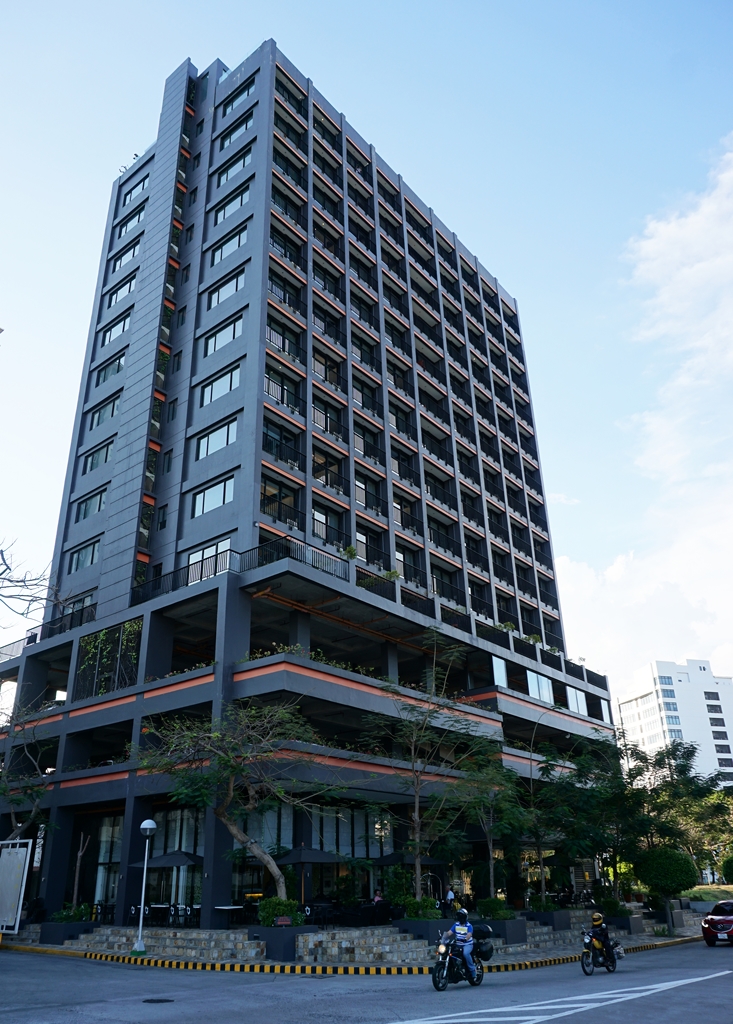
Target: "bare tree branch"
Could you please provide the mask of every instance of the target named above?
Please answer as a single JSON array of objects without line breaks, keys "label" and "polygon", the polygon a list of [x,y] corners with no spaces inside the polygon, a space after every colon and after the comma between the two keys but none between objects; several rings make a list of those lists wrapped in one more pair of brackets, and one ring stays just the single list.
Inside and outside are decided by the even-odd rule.
[{"label": "bare tree branch", "polygon": [[14,562],[12,550],[13,545],[0,546],[0,605],[13,613],[27,618],[36,610],[44,605],[48,595],[49,583],[48,569],[38,574],[22,571]]}]

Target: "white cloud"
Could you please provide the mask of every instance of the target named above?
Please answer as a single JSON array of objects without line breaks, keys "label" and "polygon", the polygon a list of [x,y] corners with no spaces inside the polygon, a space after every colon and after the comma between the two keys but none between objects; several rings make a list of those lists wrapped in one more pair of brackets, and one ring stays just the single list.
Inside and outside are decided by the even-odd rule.
[{"label": "white cloud", "polygon": [[549,504],[557,504],[570,506],[580,504],[579,499],[573,498],[561,493],[550,493],[546,496]]},{"label": "white cloud", "polygon": [[615,690],[621,692],[653,659],[711,658],[714,671],[724,675],[733,672],[733,529],[733,462],[731,402],[733,391],[733,138],[726,153],[712,172],[707,190],[686,200],[685,208],[648,220],[643,235],[629,244],[633,283],[648,291],[645,317],[638,330],[639,341],[648,344],[666,372],[653,404],[633,418],[630,428],[636,433],[636,469],[655,484],[654,497],[647,505],[628,511],[638,519],[640,535],[654,537],[643,549],[622,553],[603,572],[562,557],[558,559],[558,574],[570,654],[586,657],[588,666],[608,672]]}]

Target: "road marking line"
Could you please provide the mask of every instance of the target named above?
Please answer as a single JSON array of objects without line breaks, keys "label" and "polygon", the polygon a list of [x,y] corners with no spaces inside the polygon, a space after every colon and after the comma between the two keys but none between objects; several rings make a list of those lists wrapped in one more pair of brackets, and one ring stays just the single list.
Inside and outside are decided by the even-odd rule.
[{"label": "road marking line", "polygon": [[527,1004],[490,1008],[396,1022],[393,1024],[499,1024],[504,1021],[513,1024],[536,1024],[596,1009],[609,1007],[615,1004],[665,992],[669,990],[731,974],[733,971],[727,970],[709,975],[653,985],[571,996]]}]

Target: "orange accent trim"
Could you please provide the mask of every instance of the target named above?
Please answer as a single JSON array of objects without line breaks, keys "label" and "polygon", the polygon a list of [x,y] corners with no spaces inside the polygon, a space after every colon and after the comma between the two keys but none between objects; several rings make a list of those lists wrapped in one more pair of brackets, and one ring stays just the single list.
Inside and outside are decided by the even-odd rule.
[{"label": "orange accent trim", "polygon": [[180,148],[180,152],[189,160],[191,156],[191,152],[186,149],[185,147],[181,146]]},{"label": "orange accent trim", "polygon": [[354,461],[358,464],[372,473],[386,480],[386,473],[382,470],[373,464],[360,459],[356,456],[354,456]]},{"label": "orange accent trim", "polygon": [[[285,669],[297,675],[303,675],[329,682],[335,682],[348,688],[372,694],[376,693],[388,699],[397,700],[423,707],[431,706],[429,702],[403,694],[395,696],[377,686],[342,678],[323,671],[307,669],[303,666],[288,662],[267,665],[260,669],[254,668],[247,669],[233,674],[233,682],[242,681],[254,675],[268,675]],[[453,708],[439,708],[438,711],[467,717],[479,722],[486,723],[486,718]],[[489,712],[497,721],[500,717],[495,713]]]},{"label": "orange accent trim", "polygon": [[[543,710],[532,703],[501,689],[501,690],[492,691],[491,694],[477,695],[467,695],[465,699],[473,702],[477,702],[482,699],[487,699],[491,696],[501,697],[501,699],[518,704],[524,707],[533,708],[537,710]],[[550,711],[550,713],[561,719],[576,723],[581,719],[588,716],[575,716],[559,711],[555,711],[553,707]],[[593,719],[592,721],[600,727],[606,728],[609,732],[613,732],[613,727],[603,722]]]},{"label": "orange accent trim", "polygon": [[161,444],[149,438],[148,443],[148,447],[157,452],[161,452],[162,448]]},{"label": "orange accent trim", "polygon": [[280,416],[301,431],[303,430],[303,425],[287,414],[283,412],[278,408],[266,402],[263,402],[263,406],[271,412]]},{"label": "orange accent trim", "polygon": [[388,530],[388,526],[381,522],[369,516],[364,512],[360,510],[356,510],[356,514],[357,516],[378,527],[382,530]]},{"label": "orange accent trim", "polygon": [[291,535],[284,531],[280,530],[269,524],[266,524],[260,521],[259,526],[261,529],[265,530],[269,533],[273,533],[278,536],[285,537]]},{"label": "orange accent trim", "polygon": [[395,528],[395,535],[408,542],[417,546],[422,549],[425,547],[424,543],[420,541],[414,536],[405,534],[401,532]]},{"label": "orange accent trim", "polygon": [[459,569],[463,567],[461,563],[454,560],[441,552],[433,550],[431,547],[430,552],[431,559],[433,556],[446,562],[454,566]]},{"label": "orange accent trim", "polygon": [[323,499],[334,503],[347,510],[350,510],[350,505],[331,495],[312,486],[312,492],[319,497]]},{"label": "orange accent trim", "polygon": [[213,673],[208,675],[194,678],[183,682],[160,687],[150,692],[145,692],[142,696],[146,699],[176,691],[205,684],[213,681],[215,677]]},{"label": "orange accent trim", "polygon": [[313,289],[314,293],[318,300],[330,307],[331,311],[339,316],[343,316],[345,307],[337,305],[332,299],[330,299],[317,283],[314,283]]},{"label": "orange accent trim", "polygon": [[414,412],[415,407],[415,403],[406,396],[398,392],[388,385],[388,394],[409,405]]},{"label": "orange accent trim", "polygon": [[163,301],[164,306],[174,311],[176,307],[174,302],[166,298]]},{"label": "orange accent trim", "polygon": [[86,707],[73,710],[69,712],[69,718],[72,718],[118,706],[134,702],[136,696],[129,696],[104,702],[100,702]]},{"label": "orange accent trim", "polygon": [[159,350],[169,355],[170,355],[172,351],[172,347],[163,342],[159,342]]},{"label": "orange accent trim", "polygon": [[168,263],[176,269],[180,269],[180,262],[171,256],[168,256]]},{"label": "orange accent trim", "polygon": [[321,394],[345,407],[348,405],[348,401],[334,394],[318,382],[314,380],[312,383],[313,389],[317,388]]},{"label": "orange accent trim", "polygon": [[423,458],[433,466],[443,472],[448,474],[451,479],[455,479],[455,475],[452,469],[446,464],[440,462],[429,454],[429,451],[424,449],[423,452]]},{"label": "orange accent trim", "polygon": [[[307,242],[307,237],[295,226],[289,221],[279,215],[275,209],[271,209],[271,216],[273,216],[294,233],[300,237],[303,242]],[[340,272],[343,268],[339,268]]]},{"label": "orange accent trim", "polygon": [[155,498],[147,494],[143,494],[142,502],[145,504],[154,506],[156,503]]},{"label": "orange accent trim", "polygon": [[150,555],[146,554],[142,552],[138,551],[136,555],[136,560],[143,563],[147,564],[151,561]]},{"label": "orange accent trim", "polygon": [[277,179],[280,184],[288,188],[298,197],[307,201],[307,195],[303,189],[278,171],[276,166],[272,166],[272,171],[273,177]]},{"label": "orange accent trim", "polygon": [[380,431],[384,431],[384,423],[371,417],[364,411],[362,407],[354,407],[354,414],[361,417],[370,425]]},{"label": "orange accent trim", "polygon": [[[60,721],[64,718],[62,714],[55,715],[40,719],[31,720],[22,725],[15,725],[15,731],[17,732],[29,727],[35,727],[52,722]],[[5,733],[0,734],[0,739],[6,739],[8,734],[6,731]]]},{"label": "orange accent trim", "polygon": [[[353,768],[357,770],[363,770],[377,774],[402,775],[407,777],[412,774],[407,770],[365,761],[360,761],[336,757],[332,755],[313,755],[311,759],[316,763],[345,768]],[[429,781],[444,781],[447,775],[424,774],[422,778]],[[282,757],[286,756],[283,752]]]},{"label": "orange accent trim", "polygon": [[426,497],[426,504],[442,514],[447,516],[457,523],[458,520],[457,515],[453,512],[443,508],[444,507],[439,506]]},{"label": "orange accent trim", "polygon": [[179,230],[183,230],[184,226],[183,222],[179,220],[180,219],[174,217],[173,220],[173,225],[177,227]]},{"label": "orange accent trim", "polygon": [[265,456],[263,456],[263,464],[267,466],[267,468],[285,477],[289,480],[297,484],[299,487],[303,487],[303,481],[287,472],[275,464],[269,462]]},{"label": "orange accent trim", "polygon": [[296,271],[288,264],[283,261],[273,253],[271,252],[268,257],[281,267],[285,272],[294,277],[304,286],[307,284],[306,278]]},{"label": "orange accent trim", "polygon": [[287,359],[278,352],[269,348],[266,351],[268,356],[280,362],[282,365],[287,367],[289,371],[295,373],[305,380],[307,374],[293,365],[292,361]]},{"label": "orange accent trim", "polygon": [[303,326],[301,322],[288,313],[281,307],[277,305],[274,301],[268,298],[268,305],[280,315],[289,321],[301,331],[303,330]]},{"label": "orange accent trim", "polygon": [[187,102],[185,105],[185,111],[191,115],[191,116],[195,116],[195,111]]},{"label": "orange accent trim", "polygon": [[380,337],[372,329],[353,317],[350,317],[350,321],[353,327],[364,332],[369,337],[374,340],[377,344],[381,343]]},{"label": "orange accent trim", "polygon": [[359,363],[353,363],[353,369],[359,373],[364,375],[376,384],[381,387],[382,383],[381,378],[372,373]]},{"label": "orange accent trim", "polygon": [[165,393],[155,388],[154,393],[154,398],[155,398],[161,401],[166,401],[167,397]]},{"label": "orange accent trim", "polygon": [[177,184],[177,188],[185,194],[186,194],[188,190],[186,186],[184,185],[179,181],[179,182],[175,183]]},{"label": "orange accent trim", "polygon": [[319,443],[324,444],[343,457],[348,457],[348,451],[338,447],[335,443],[327,439],[324,435],[314,433],[312,437],[317,439]]},{"label": "orange accent trim", "polygon": [[129,778],[130,772],[117,772],[99,776],[81,778],[72,780],[62,781],[59,788],[64,789],[98,783],[121,780]]}]

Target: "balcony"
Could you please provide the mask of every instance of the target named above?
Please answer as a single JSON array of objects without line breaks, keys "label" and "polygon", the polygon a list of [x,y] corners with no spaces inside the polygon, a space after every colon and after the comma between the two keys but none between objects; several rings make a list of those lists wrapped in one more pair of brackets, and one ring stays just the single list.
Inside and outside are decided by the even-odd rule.
[{"label": "balcony", "polygon": [[290,504],[279,499],[262,496],[260,503],[260,512],[276,521],[287,525],[302,532],[305,532],[305,513]]},{"label": "balcony", "polygon": [[494,619],[494,610],[491,602],[477,596],[471,595],[470,601],[472,610],[478,614],[491,619]]},{"label": "balcony", "polygon": [[423,390],[419,389],[418,393],[420,405],[434,416],[450,427],[450,415],[445,404],[437,401]]},{"label": "balcony", "polygon": [[357,497],[356,502],[357,506],[360,506],[367,510],[375,513],[386,519],[388,516],[388,508],[387,501],[377,494],[368,491],[361,497]]},{"label": "balcony", "polygon": [[457,511],[457,500],[454,494],[448,489],[436,482],[426,479],[426,489],[429,496],[452,510]]},{"label": "balcony", "polygon": [[406,209],[406,220],[411,229],[432,249],[434,245],[433,233],[429,225],[424,225],[413,215],[409,209]]},{"label": "balcony", "polygon": [[279,302],[285,305],[304,319],[307,317],[307,306],[294,293],[290,291],[279,282],[269,278],[268,281],[268,293],[274,297]]},{"label": "balcony", "polygon": [[438,459],[447,465],[453,466],[453,458],[452,451],[444,444],[427,432],[423,432],[422,437],[423,448],[425,449]]},{"label": "balcony", "polygon": [[276,460],[285,464],[294,469],[305,472],[305,455],[291,445],[277,439],[268,434],[263,434],[262,445],[263,451],[273,456]]},{"label": "balcony", "polygon": [[403,460],[393,458],[391,466],[393,472],[401,479],[409,482],[420,488],[420,478],[419,474],[413,467]]},{"label": "balcony", "polygon": [[362,390],[355,381],[352,387],[352,395],[355,406],[368,412],[380,419],[384,419],[384,408],[383,403],[366,389]]},{"label": "balcony", "polygon": [[466,557],[468,562],[475,567],[480,569],[488,575],[490,572],[490,563],[488,557],[484,554],[472,548],[467,545],[466,552]]},{"label": "balcony", "polygon": [[351,537],[347,532],[335,527],[322,522],[314,518],[312,521],[312,536],[321,540],[324,544],[328,544],[334,546],[340,550],[344,550],[350,546],[351,542]]},{"label": "balcony", "polygon": [[431,579],[433,592],[442,599],[453,602],[457,605],[464,608],[466,607],[466,600],[464,590],[445,580],[432,576]]},{"label": "balcony", "polygon": [[394,580],[387,579],[371,572],[364,568],[356,565],[356,586],[368,590],[372,593],[392,601],[396,601],[396,585]]},{"label": "balcony", "polygon": [[26,637],[0,647],[0,663],[20,657],[26,648],[43,640],[60,635],[82,625],[95,621],[97,604],[94,603],[52,619],[29,631]]},{"label": "balcony", "polygon": [[427,573],[418,567],[404,563],[402,567],[402,578],[406,584],[413,584],[420,589],[428,591],[428,580]]},{"label": "balcony", "polygon": [[323,316],[314,308],[312,316],[312,323],[314,328],[324,336],[332,340],[345,349],[347,340],[346,332],[342,330],[338,323]]},{"label": "balcony", "polygon": [[347,393],[348,387],[348,381],[346,376],[340,372],[340,370],[334,366],[326,366],[326,364],[318,361],[314,358],[312,361],[312,370],[315,377],[322,382],[345,394]]},{"label": "balcony", "polygon": [[277,403],[287,408],[303,417],[306,415],[306,402],[297,396],[293,391],[266,375],[264,379],[264,393],[271,398]]},{"label": "balcony", "polygon": [[295,341],[274,328],[266,326],[266,344],[272,349],[295,360],[304,365],[306,360],[306,350]]},{"label": "balcony", "polygon": [[420,536],[424,536],[424,525],[422,517],[416,516],[407,510],[395,504],[393,511],[393,517],[395,524]]},{"label": "balcony", "polygon": [[304,542],[289,537],[285,537],[266,542],[245,552],[225,551],[132,588],[130,604],[134,606],[200,582],[215,578],[219,573],[228,572],[241,573],[272,564],[283,559],[291,559],[342,580],[349,581],[349,564],[347,560],[331,555]]},{"label": "balcony", "polygon": [[354,446],[356,454],[360,454],[369,459],[381,465],[385,465],[386,455],[385,449],[363,437],[363,436],[354,434]]},{"label": "balcony", "polygon": [[312,470],[315,482],[319,483],[324,486],[341,494],[350,494],[350,482],[348,478],[336,471],[330,469],[314,462]]},{"label": "balcony", "polygon": [[461,556],[461,543],[448,534],[430,525],[428,530],[430,543],[434,546],[449,552],[460,559]]}]

